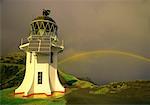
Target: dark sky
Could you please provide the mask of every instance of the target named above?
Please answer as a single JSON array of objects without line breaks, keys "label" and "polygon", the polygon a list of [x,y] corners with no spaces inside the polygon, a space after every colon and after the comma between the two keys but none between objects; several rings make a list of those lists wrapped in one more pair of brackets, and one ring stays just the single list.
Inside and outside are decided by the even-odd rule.
[{"label": "dark sky", "polygon": [[22,37],[27,37],[29,32],[29,25],[32,19],[37,16],[41,14],[43,8],[47,8],[52,10],[51,15],[58,25],[59,29],[60,37],[65,40],[66,49],[65,54],[70,54],[83,51],[88,51],[100,49],[112,49],[128,51],[137,53],[144,56],[150,57],[150,46],[149,48],[150,42],[150,0],[3,0],[2,3],[2,54],[6,54],[17,49],[19,44]]},{"label": "dark sky", "polygon": [[[110,50],[118,50],[135,53],[139,55],[144,56],[148,58],[150,57],[150,0],[2,0],[2,32],[1,36],[2,38],[1,42],[2,46],[2,50],[1,51],[3,55],[17,50],[20,43],[20,39],[24,37],[28,37],[29,29],[29,25],[32,19],[42,14],[42,8],[51,9],[51,16],[56,22],[59,27],[59,38],[65,40],[65,51],[61,54],[60,58],[64,58],[77,53],[82,52],[107,49]],[[150,66],[147,64],[140,63],[140,67],[150,71]],[[128,70],[133,69],[139,68],[139,62],[137,67],[133,67]],[[127,65],[121,66],[123,67]],[[114,66],[113,65],[112,70]]]}]

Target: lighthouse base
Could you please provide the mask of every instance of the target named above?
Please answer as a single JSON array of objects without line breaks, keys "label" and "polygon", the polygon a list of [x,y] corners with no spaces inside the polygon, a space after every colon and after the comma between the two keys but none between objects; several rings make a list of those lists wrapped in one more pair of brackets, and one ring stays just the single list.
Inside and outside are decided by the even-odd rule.
[{"label": "lighthouse base", "polygon": [[26,70],[24,79],[21,85],[15,90],[15,94],[19,94],[19,93],[23,94],[24,97],[34,96],[41,95],[45,94],[46,96],[50,96],[55,92],[59,92],[64,93],[65,91],[65,89],[61,84],[58,77],[57,68],[57,53],[55,54],[53,54],[53,63],[51,63],[49,59],[51,55],[39,54],[32,52],[27,52],[26,66]]},{"label": "lighthouse base", "polygon": [[18,98],[50,98],[48,97],[55,98],[59,98],[64,96],[65,94],[65,92],[53,92],[52,94],[48,95],[44,93],[30,94],[29,94],[26,96],[24,96],[24,93],[15,93],[15,97]]}]

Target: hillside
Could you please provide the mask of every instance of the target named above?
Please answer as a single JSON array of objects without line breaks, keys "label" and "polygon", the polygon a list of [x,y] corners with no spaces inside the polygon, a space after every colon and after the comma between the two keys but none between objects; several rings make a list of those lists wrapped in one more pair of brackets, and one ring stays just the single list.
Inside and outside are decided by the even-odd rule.
[{"label": "hillside", "polygon": [[75,87],[77,88],[70,87],[68,91],[68,88],[67,91],[63,97],[51,97],[42,99],[40,98],[36,99],[32,98],[20,98],[14,97],[14,94],[13,94],[15,87],[1,90],[0,93],[1,99],[1,103],[2,105],[5,104],[10,105],[15,104],[24,104],[29,105],[33,104],[44,105],[62,105],[81,104],[90,104],[88,105],[95,104],[118,104],[148,104],[146,105],[150,104],[150,81],[131,81],[129,82],[123,82],[111,83],[103,86],[90,88],[83,88]]},{"label": "hillside", "polygon": [[23,79],[25,70],[25,64],[24,66],[25,60],[25,56],[21,56],[24,55],[19,53],[21,52],[16,52],[20,54],[12,54],[2,58],[1,59],[0,67],[1,67],[0,71],[1,81],[1,85],[0,96],[1,96],[0,100],[2,105],[5,104],[9,105],[16,104],[24,104],[29,105],[33,104],[46,105],[60,105],[81,104],[131,104],[150,104],[150,81],[138,80],[134,81],[114,82],[99,86],[97,86],[92,83],[88,81],[82,80],[79,79],[74,76],[64,72],[64,71],[59,69],[59,76],[62,83],[65,87],[66,88],[66,92],[65,94],[60,96],[54,95],[50,97],[48,97],[44,99],[39,98],[35,99],[31,97],[27,98],[23,98],[17,97],[14,96],[14,90],[19,86]]}]

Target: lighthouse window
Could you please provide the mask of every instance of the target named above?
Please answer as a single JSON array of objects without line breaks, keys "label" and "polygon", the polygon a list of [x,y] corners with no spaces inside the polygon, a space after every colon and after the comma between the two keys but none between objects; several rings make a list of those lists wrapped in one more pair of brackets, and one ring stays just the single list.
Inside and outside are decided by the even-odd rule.
[{"label": "lighthouse window", "polygon": [[36,22],[34,24],[34,28],[37,29],[38,29],[38,26]]},{"label": "lighthouse window", "polygon": [[32,63],[32,51],[30,54],[30,63]]},{"label": "lighthouse window", "polygon": [[41,21],[40,26],[41,26],[40,29],[44,29],[43,23]]},{"label": "lighthouse window", "polygon": [[53,52],[51,52],[51,63],[53,63]]},{"label": "lighthouse window", "polygon": [[46,32],[49,32],[49,23],[45,22],[44,21],[44,25],[46,28]]},{"label": "lighthouse window", "polygon": [[38,72],[38,84],[42,84],[42,72]]}]

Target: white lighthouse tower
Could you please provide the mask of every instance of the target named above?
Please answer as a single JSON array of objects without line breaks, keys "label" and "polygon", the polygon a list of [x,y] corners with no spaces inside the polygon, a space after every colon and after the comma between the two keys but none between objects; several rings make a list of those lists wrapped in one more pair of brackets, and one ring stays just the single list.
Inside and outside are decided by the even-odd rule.
[{"label": "white lighthouse tower", "polygon": [[15,91],[15,93],[23,93],[24,96],[28,96],[32,94],[41,94],[43,93],[47,95],[51,95],[53,91],[54,92],[63,92],[66,90],[65,89],[61,84],[58,77],[57,70],[57,57],[58,53],[62,52],[64,48],[63,44],[64,43],[60,44],[59,43],[57,32],[58,27],[57,27],[56,23],[53,19],[49,17],[50,11],[51,10],[43,10],[43,16],[39,16],[32,21],[30,27],[31,25],[31,31],[26,43],[21,42],[20,49],[25,51],[26,53],[26,70],[24,79],[22,83]]}]

